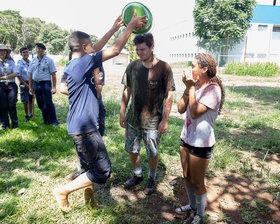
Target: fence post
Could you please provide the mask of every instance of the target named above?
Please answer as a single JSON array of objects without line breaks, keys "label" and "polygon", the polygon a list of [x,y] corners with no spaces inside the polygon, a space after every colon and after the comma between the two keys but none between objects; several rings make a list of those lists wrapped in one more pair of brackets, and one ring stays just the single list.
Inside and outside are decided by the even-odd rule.
[{"label": "fence post", "polygon": [[244,58],[243,62],[247,61],[246,60],[246,56],[247,46],[247,38],[248,38],[246,34],[245,45],[244,54]]}]

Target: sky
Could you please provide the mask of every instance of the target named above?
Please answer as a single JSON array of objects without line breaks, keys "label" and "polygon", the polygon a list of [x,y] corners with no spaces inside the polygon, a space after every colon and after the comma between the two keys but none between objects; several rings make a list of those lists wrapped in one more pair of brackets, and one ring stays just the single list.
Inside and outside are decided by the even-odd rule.
[{"label": "sky", "polygon": [[[102,0],[100,1],[92,0],[25,0],[6,0],[4,4],[0,4],[0,11],[9,9],[19,11],[21,16],[26,17],[37,17],[48,23],[54,23],[58,25],[63,29],[70,30],[70,29],[83,31],[95,35],[100,38],[108,31],[113,24],[115,20],[121,13],[125,5],[133,1],[125,0]],[[194,4],[194,0],[141,0],[137,1],[140,2],[147,6],[152,13],[153,17],[153,23],[151,31],[155,36],[160,36],[161,31],[169,28],[177,24],[192,18],[192,11]],[[272,4],[273,0],[257,0],[258,4]],[[280,0],[277,0],[277,4]]]},{"label": "sky", "polygon": [[[54,23],[58,25],[63,29],[70,30],[70,29],[83,31],[95,35],[100,38],[107,32],[114,22],[117,17],[121,14],[122,10],[126,4],[133,1],[125,0],[103,0],[99,1],[93,0],[26,0],[6,0],[4,4],[0,4],[0,11],[9,9],[19,11],[21,16],[26,17],[37,17],[48,23]],[[192,18],[192,11],[194,4],[194,0],[140,0],[137,2],[140,2],[147,6],[152,13],[153,17],[153,23],[151,31],[155,36],[160,34],[162,30],[170,28],[174,25],[190,19]],[[258,4],[272,4],[273,0],[257,0]],[[279,4],[280,0],[277,0],[277,5]]]},{"label": "sky", "polygon": [[[20,11],[20,15],[24,17],[37,17],[48,23],[54,23],[58,25],[63,29],[70,30],[70,29],[79,30],[95,35],[100,38],[110,29],[117,17],[121,14],[122,10],[126,4],[133,1],[123,0],[103,0],[99,1],[93,0],[50,0],[46,1],[38,0],[7,0],[4,4],[0,4],[0,11],[7,10],[13,10]],[[167,1],[159,0],[141,0],[137,1],[140,2],[147,6],[153,15],[153,24],[151,30],[151,32],[155,34],[160,33],[161,30],[167,29],[173,25],[181,22],[191,17],[191,10],[193,6],[193,0],[165,0]]]}]

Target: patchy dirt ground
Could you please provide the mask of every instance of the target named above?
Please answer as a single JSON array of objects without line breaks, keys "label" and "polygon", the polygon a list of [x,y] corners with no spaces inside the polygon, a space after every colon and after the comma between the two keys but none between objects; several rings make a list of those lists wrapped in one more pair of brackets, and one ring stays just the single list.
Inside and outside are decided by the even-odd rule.
[{"label": "patchy dirt ground", "polygon": [[[206,212],[210,217],[212,223],[274,223],[280,223],[280,197],[277,193],[280,189],[275,192],[267,193],[267,184],[263,182],[261,175],[252,177],[250,173],[246,175],[235,172],[230,173],[215,171],[214,177],[209,171],[206,180],[208,197],[207,202]],[[112,183],[110,192],[114,200],[119,202],[128,200],[135,203],[134,209],[140,208],[146,208],[147,212],[144,223],[164,223],[167,221],[177,223],[181,223],[184,217],[176,215],[174,210],[177,206],[188,202],[183,182],[182,171],[179,158],[175,161],[172,161],[173,173],[171,174],[162,171],[158,171],[163,175],[163,181],[159,182],[156,193],[148,197],[142,192],[145,183],[130,191],[125,191],[121,184],[116,184]],[[112,97],[120,99],[122,92],[121,78],[125,70],[125,66],[117,65],[111,65],[109,61],[104,64],[106,75],[106,83],[104,90],[103,98],[107,99]],[[280,88],[280,76],[273,78],[261,78],[243,77],[231,75],[224,75],[219,72],[225,86],[234,86],[271,87]],[[265,155],[258,151],[255,157],[266,158],[266,167],[271,173],[280,174],[280,156],[274,155]],[[173,70],[176,87],[174,98],[179,99],[184,91],[184,87],[181,82],[181,76],[184,68],[176,67]],[[251,172],[262,174],[262,169],[258,163],[254,163]],[[177,111],[176,105],[173,105],[171,116],[183,118]],[[249,153],[242,152],[244,158],[250,157]],[[60,79],[62,68],[59,68],[58,77],[58,81]],[[257,203],[263,203],[263,210],[257,210],[262,205],[257,205]],[[153,217],[157,217],[155,222]],[[149,216],[151,221],[149,222]]]}]

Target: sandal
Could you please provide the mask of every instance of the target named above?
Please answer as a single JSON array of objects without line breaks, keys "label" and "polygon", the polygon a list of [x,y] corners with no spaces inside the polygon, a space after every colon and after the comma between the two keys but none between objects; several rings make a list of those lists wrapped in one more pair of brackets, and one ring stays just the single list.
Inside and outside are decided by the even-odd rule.
[{"label": "sandal", "polygon": [[178,214],[184,214],[191,211],[191,210],[195,210],[190,206],[192,205],[188,204],[184,206],[182,206],[180,207],[175,209],[175,212]]}]

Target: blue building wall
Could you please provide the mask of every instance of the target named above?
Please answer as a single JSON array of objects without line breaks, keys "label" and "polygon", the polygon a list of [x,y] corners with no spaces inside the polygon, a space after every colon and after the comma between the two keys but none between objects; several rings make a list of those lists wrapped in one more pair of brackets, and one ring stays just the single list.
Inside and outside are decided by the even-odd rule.
[{"label": "blue building wall", "polygon": [[250,21],[253,23],[260,23],[275,24],[280,25],[280,6],[264,5],[258,5],[255,7],[253,19]]}]

